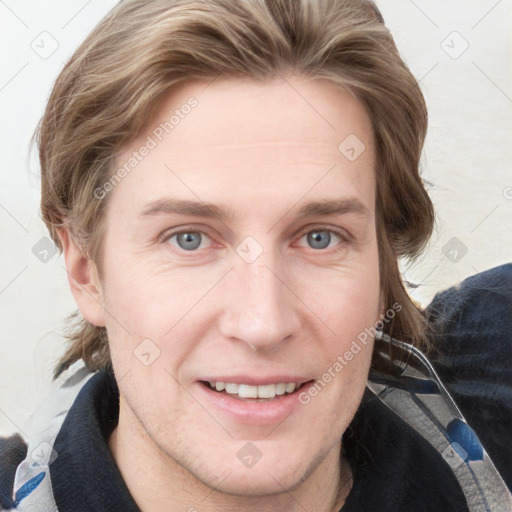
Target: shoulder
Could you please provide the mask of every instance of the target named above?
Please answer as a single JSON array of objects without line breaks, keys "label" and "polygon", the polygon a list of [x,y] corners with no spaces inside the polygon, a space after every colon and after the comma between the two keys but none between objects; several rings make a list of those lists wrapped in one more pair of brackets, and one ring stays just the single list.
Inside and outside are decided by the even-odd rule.
[{"label": "shoulder", "polygon": [[[30,419],[23,432],[27,442],[18,433],[0,440],[0,510],[7,510],[16,509],[23,500],[23,510],[55,510],[48,467],[55,461],[56,453],[53,447],[62,425],[77,396],[88,381],[94,374],[86,369],[82,364],[76,364],[63,374],[61,378],[53,382],[51,391],[46,398],[31,415]],[[16,501],[12,500],[15,495]]]},{"label": "shoulder", "polygon": [[[512,304],[512,263],[508,263],[477,274],[467,278],[459,284],[441,292],[437,293],[427,309],[429,320],[434,323],[437,329],[442,331],[446,335],[456,328],[457,332],[471,332],[476,326],[479,331],[485,330],[485,334],[492,334],[498,337],[501,343],[510,344],[512,334],[504,329],[512,326],[511,308]],[[482,347],[482,343],[476,343],[477,347]]]},{"label": "shoulder", "polygon": [[429,358],[469,423],[476,432],[509,487],[512,488],[512,394],[512,264],[506,264],[467,278],[460,284],[437,294],[427,309],[427,316],[434,329],[434,347]]},{"label": "shoulder", "polygon": [[371,390],[366,389],[358,411],[343,437],[343,444],[348,460],[352,463],[354,478],[353,488],[342,512],[379,510],[383,512],[448,510],[459,511],[468,511],[464,492],[449,465],[440,453],[411,425]]},{"label": "shoulder", "polygon": [[25,459],[27,452],[27,445],[23,439],[19,434],[15,434],[9,437],[0,437],[0,504],[3,509],[9,509],[13,507],[12,494],[15,476],[18,465]]}]

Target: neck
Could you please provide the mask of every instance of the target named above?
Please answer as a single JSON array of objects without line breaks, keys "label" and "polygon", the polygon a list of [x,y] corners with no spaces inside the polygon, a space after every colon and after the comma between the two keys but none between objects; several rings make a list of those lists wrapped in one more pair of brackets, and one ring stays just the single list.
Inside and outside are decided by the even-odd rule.
[{"label": "neck", "polygon": [[198,512],[235,511],[240,512],[257,510],[261,512],[279,511],[286,510],[292,512],[307,510],[314,510],[324,512],[338,512],[344,504],[352,486],[352,474],[350,465],[344,457],[340,457],[340,444],[334,445],[307,478],[291,490],[283,488],[283,493],[267,495],[235,495],[223,493],[204,484],[155,444],[121,398],[119,422],[108,441],[109,447],[125,482],[139,508],[144,512],[154,512],[164,510],[171,512],[180,511]]}]

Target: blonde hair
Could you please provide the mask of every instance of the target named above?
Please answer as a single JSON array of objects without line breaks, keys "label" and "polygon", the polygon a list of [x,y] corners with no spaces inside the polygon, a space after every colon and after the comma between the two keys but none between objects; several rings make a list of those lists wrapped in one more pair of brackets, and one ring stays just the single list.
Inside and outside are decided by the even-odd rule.
[{"label": "blonde hair", "polygon": [[[315,78],[324,78],[352,91],[365,106],[372,121],[377,152],[377,187],[376,210],[381,281],[380,286],[384,307],[399,303],[402,311],[383,326],[386,333],[418,345],[426,345],[424,317],[412,302],[403,286],[398,266],[399,257],[414,258],[421,251],[431,234],[434,221],[433,207],[419,174],[419,162],[427,127],[427,110],[419,85],[400,56],[380,13],[372,2],[365,0],[180,0],[157,1],[123,0],[105,17],[74,53],[56,80],[43,117],[36,133],[42,174],[42,216],[56,244],[63,250],[57,231],[66,227],[101,271],[101,246],[108,196],[100,200],[93,193],[111,177],[115,158],[119,151],[144,130],[156,107],[173,85],[195,79],[212,79],[220,75],[264,80],[277,77],[291,71]],[[111,364],[106,329],[92,325],[77,313],[68,334],[70,345],[55,369],[56,376],[81,357],[93,371]]]}]

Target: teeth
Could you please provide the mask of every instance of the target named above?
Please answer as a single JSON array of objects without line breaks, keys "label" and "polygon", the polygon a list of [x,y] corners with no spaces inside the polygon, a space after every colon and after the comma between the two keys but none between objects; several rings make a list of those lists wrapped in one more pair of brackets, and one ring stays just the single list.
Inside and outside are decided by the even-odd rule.
[{"label": "teeth", "polygon": [[268,385],[262,385],[257,387],[257,393],[259,398],[274,398],[276,395],[276,385],[274,384],[270,384]]},{"label": "teeth", "polygon": [[243,398],[257,398],[258,396],[258,387],[256,386],[244,385],[242,384],[238,386],[238,395]]},{"label": "teeth", "polygon": [[296,384],[294,383],[290,383],[286,384],[286,393],[291,393],[295,390],[296,386]]},{"label": "teeth", "polygon": [[286,393],[293,393],[301,385],[294,383],[280,383],[256,386],[241,384],[230,383],[209,381],[210,387],[218,391],[222,391],[224,390],[229,394],[237,395],[242,398],[275,398],[276,395],[283,395]]},{"label": "teeth", "polygon": [[231,383],[226,383],[225,385],[225,389],[227,393],[232,394],[238,394],[238,390],[239,386],[237,384]]},{"label": "teeth", "polygon": [[284,383],[280,383],[275,385],[275,391],[276,395],[281,395],[285,394],[286,390],[286,384]]}]

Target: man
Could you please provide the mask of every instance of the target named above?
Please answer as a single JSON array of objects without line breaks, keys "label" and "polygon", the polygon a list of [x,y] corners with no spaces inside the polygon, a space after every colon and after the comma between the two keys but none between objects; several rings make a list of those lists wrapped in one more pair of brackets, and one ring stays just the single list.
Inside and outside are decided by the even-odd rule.
[{"label": "man", "polygon": [[[304,510],[327,511],[374,510],[475,510],[483,502],[505,511],[511,496],[477,439],[457,411],[438,421],[446,426],[446,438],[430,428],[418,435],[416,421],[430,419],[428,406],[404,421],[385,398],[399,379],[392,368],[416,350],[394,338],[428,349],[425,317],[413,306],[401,282],[396,258],[418,254],[432,231],[433,211],[417,169],[426,128],[426,109],[419,87],[400,57],[378,11],[369,1],[214,1],[136,2],[122,1],[80,46],[57,80],[40,127],[39,143],[42,172],[42,213],[52,235],[64,252],[70,286],[82,316],[56,374],[71,368],[70,377],[45,408],[26,454],[12,439],[7,451],[17,471],[3,506],[23,510]],[[440,385],[426,364],[405,382],[434,384],[417,392],[440,401]],[[461,467],[448,463],[446,450],[454,439],[462,450],[448,454],[465,464]],[[376,376],[367,391],[370,367]],[[489,486],[473,495],[483,481]]]}]

